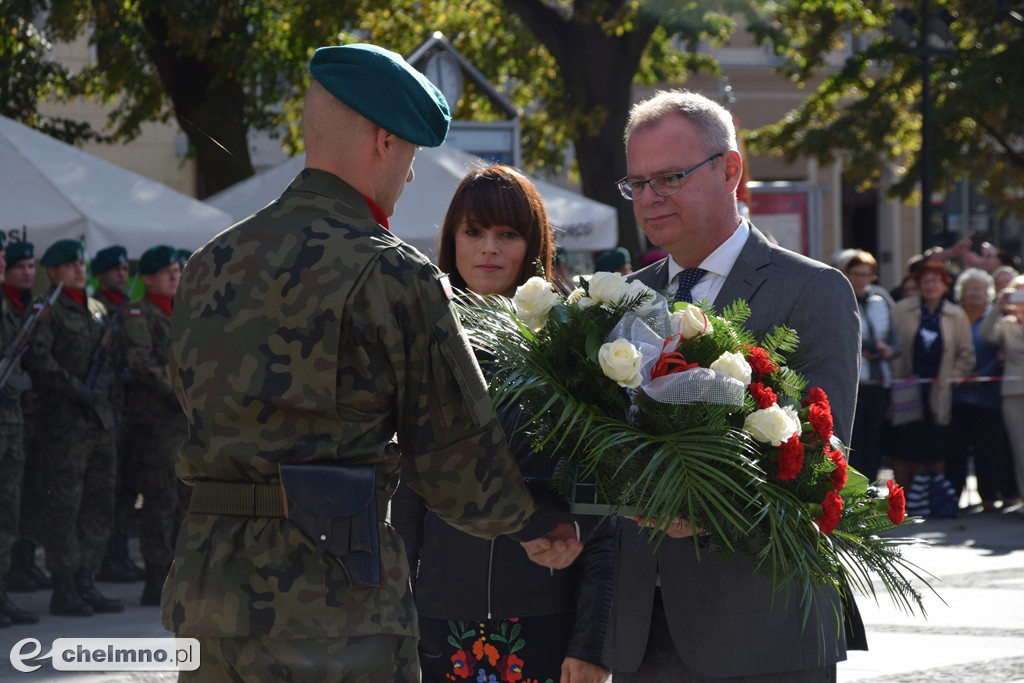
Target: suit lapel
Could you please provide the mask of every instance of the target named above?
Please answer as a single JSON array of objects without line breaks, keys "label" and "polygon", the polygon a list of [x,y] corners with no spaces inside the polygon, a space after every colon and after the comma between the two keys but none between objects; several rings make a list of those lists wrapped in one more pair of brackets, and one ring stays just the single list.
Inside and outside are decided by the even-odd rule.
[{"label": "suit lapel", "polygon": [[762,233],[750,224],[750,234],[733,267],[726,279],[714,303],[715,308],[720,311],[726,306],[740,298],[749,302],[768,277],[766,270],[771,261],[769,243]]}]

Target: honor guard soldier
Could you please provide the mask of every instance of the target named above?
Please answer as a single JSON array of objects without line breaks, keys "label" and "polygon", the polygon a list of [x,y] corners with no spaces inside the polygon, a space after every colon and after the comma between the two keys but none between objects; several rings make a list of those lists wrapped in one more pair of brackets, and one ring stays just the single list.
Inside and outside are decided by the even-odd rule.
[{"label": "honor guard soldier", "polygon": [[[6,296],[0,296],[0,352],[3,356],[5,364],[12,363],[12,367],[4,369],[7,375],[0,390],[0,627],[6,627],[12,624],[29,624],[38,622],[38,614],[18,608],[7,595],[7,577],[12,568],[12,553],[19,536],[20,505],[25,458],[23,435],[24,424],[20,400],[20,392],[10,380],[20,372],[20,365],[14,358],[12,345],[20,328],[20,317],[9,314],[10,305]],[[0,282],[4,276],[5,260],[0,255]],[[0,248],[3,244],[3,234],[0,232]],[[24,580],[31,581],[26,575]]]},{"label": "honor guard soldier", "polygon": [[427,258],[388,231],[389,218],[406,183],[412,181],[416,148],[444,142],[450,117],[442,93],[397,54],[370,44],[317,49],[309,65],[312,78],[302,114],[307,164],[278,200],[214,238],[189,259],[173,306],[168,371],[190,426],[176,472],[194,487],[189,513],[179,534],[175,558],[163,592],[163,625],[181,637],[199,638],[202,659],[196,672],[180,672],[180,680],[419,681],[416,617],[402,541],[385,519],[388,502],[398,483],[400,459],[407,461],[411,487],[450,524],[484,538],[514,532],[554,551],[553,565],[575,557],[581,548],[562,511],[535,504],[509,452],[476,361],[457,318],[443,277]]},{"label": "honor guard soldier", "polygon": [[[114,516],[114,524],[101,567],[96,577],[100,581],[121,582],[134,582],[143,578],[143,572],[130,558],[128,540],[134,526],[135,504],[138,496],[136,463],[130,460],[125,450],[124,385],[129,379],[123,362],[120,367],[114,368],[117,391],[113,394],[115,417],[118,427],[115,434],[118,458]],[[108,316],[116,316],[123,321],[125,309],[129,304],[130,292],[126,291],[130,270],[128,255],[125,246],[113,245],[97,251],[90,263],[90,273],[99,281],[94,298],[104,305]],[[119,334],[115,339],[122,339]]]},{"label": "honor guard soldier", "polygon": [[[7,579],[7,587],[10,592],[30,592],[51,587],[50,579],[36,563],[36,549],[42,542],[42,521],[45,491],[39,458],[35,457],[34,436],[35,415],[30,376],[16,368],[7,388],[8,393],[21,393],[23,447],[25,455],[20,508],[20,537],[12,549],[12,564]],[[32,313],[32,292],[36,271],[34,245],[26,240],[6,243],[4,250],[5,269],[2,286],[7,310],[5,314],[11,324],[19,328]]]},{"label": "honor guard soldier", "polygon": [[103,304],[85,295],[86,266],[82,244],[72,240],[59,240],[47,249],[41,260],[53,289],[62,282],[63,289],[46,316],[38,325],[23,360],[35,383],[37,400],[36,455],[42,463],[46,485],[43,539],[46,563],[54,582],[49,611],[58,615],[90,616],[95,612],[120,612],[124,609],[122,602],[104,597],[95,586],[92,578],[100,566],[113,522],[113,506],[116,477],[115,418],[109,392],[114,380],[99,351],[108,319]]},{"label": "honor guard soldier", "polygon": [[138,272],[146,288],[146,296],[133,304],[130,317],[124,321],[125,360],[134,380],[126,388],[127,453],[138,468],[138,485],[143,501],[139,517],[140,548],[145,564],[145,582],[141,597],[141,605],[159,606],[162,587],[173,558],[177,534],[185,515],[191,490],[175,474],[175,457],[188,432],[187,421],[165,371],[170,333],[173,297],[179,282],[181,271],[175,248],[167,246],[155,246],[144,252],[139,262]]}]

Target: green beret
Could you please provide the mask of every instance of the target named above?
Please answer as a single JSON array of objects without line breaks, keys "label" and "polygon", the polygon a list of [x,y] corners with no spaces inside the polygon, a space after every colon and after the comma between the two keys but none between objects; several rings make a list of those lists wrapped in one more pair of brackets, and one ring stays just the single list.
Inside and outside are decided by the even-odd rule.
[{"label": "green beret", "polygon": [[85,259],[85,253],[83,244],[76,240],[64,239],[56,242],[46,249],[40,261],[42,267],[56,267],[71,262],[79,261]]},{"label": "green beret", "polygon": [[184,249],[176,249],[176,254],[177,260],[183,269],[189,259],[193,253],[191,251]]},{"label": "green beret", "polygon": [[595,272],[615,272],[629,262],[629,253],[624,247],[620,247],[604,252],[595,262]]},{"label": "green beret", "polygon": [[309,66],[311,76],[337,99],[392,134],[419,146],[436,147],[443,143],[447,134],[451,117],[445,97],[422,73],[411,66],[397,53],[369,44],[354,44],[341,46],[321,47],[315,51]]},{"label": "green beret", "polygon": [[11,266],[21,260],[34,258],[34,247],[32,243],[21,241],[8,243],[4,249],[4,256],[6,265]]},{"label": "green beret", "polygon": [[179,263],[176,249],[172,247],[164,245],[152,247],[145,251],[140,258],[138,272],[142,275],[154,274],[163,268],[176,263]]},{"label": "green beret", "polygon": [[115,245],[99,250],[92,260],[90,266],[91,271],[94,275],[102,273],[120,265],[128,262],[127,252],[125,248],[119,245]]}]

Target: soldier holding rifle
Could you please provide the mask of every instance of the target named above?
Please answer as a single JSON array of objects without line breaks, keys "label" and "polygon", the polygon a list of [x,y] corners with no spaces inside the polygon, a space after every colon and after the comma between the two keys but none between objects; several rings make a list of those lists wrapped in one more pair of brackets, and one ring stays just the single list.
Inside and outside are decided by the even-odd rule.
[{"label": "soldier holding rifle", "polygon": [[100,565],[113,520],[116,455],[114,439],[114,415],[109,395],[112,377],[99,373],[93,387],[86,382],[99,344],[104,335],[107,316],[102,304],[85,295],[86,270],[83,246],[74,240],[60,240],[48,248],[41,260],[53,288],[63,283],[63,291],[54,303],[48,316],[40,322],[23,359],[38,390],[37,456],[41,461],[47,486],[43,539],[47,567],[52,576],[53,590],[49,607],[51,614],[89,616],[97,612],[121,612],[124,607],[121,601],[105,598],[94,585],[93,577]]}]

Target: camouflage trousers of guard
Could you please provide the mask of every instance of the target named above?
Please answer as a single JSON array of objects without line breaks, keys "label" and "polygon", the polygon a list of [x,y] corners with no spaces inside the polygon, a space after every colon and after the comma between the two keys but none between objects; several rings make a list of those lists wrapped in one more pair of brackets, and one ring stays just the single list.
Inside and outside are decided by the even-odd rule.
[{"label": "camouflage trousers of guard", "polygon": [[112,526],[117,458],[114,434],[98,425],[50,425],[48,431],[38,433],[35,443],[44,468],[46,487],[43,539],[47,569],[56,577],[68,577],[81,567],[93,574],[99,569]]},{"label": "camouflage trousers of guard", "polygon": [[271,681],[294,683],[420,683],[421,677],[417,651],[417,638],[384,634],[346,638],[299,639],[291,640],[200,638],[200,667],[195,671],[179,673],[179,683],[263,683]]},{"label": "camouflage trousers of guard", "polygon": [[12,547],[19,537],[19,523],[20,505],[24,466],[23,429],[21,424],[0,422],[0,575],[5,575],[11,568],[11,555]]},{"label": "camouflage trousers of guard", "polygon": [[130,423],[126,433],[125,452],[131,463],[137,489],[142,496],[142,507],[138,516],[140,552],[148,566],[167,568],[172,564],[178,531],[187,513],[191,491],[176,475],[174,466],[176,455],[187,435],[187,423],[181,415],[181,420],[166,420],[153,424]]}]

